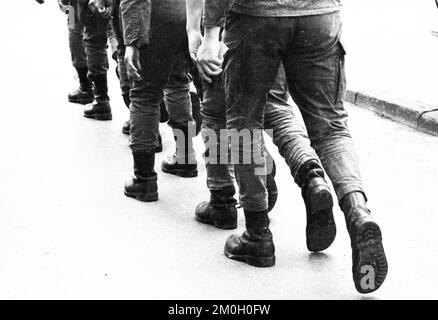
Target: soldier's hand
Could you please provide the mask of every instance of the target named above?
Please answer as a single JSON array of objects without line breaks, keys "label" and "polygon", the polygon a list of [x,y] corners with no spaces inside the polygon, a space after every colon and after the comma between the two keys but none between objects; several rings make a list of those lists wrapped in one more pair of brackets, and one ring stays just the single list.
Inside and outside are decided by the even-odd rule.
[{"label": "soldier's hand", "polygon": [[142,79],[142,77],[140,74],[141,70],[140,59],[140,54],[139,49],[135,46],[128,46],[126,47],[125,56],[125,63],[127,70],[128,76],[131,81],[138,81]]},{"label": "soldier's hand", "polygon": [[201,76],[206,82],[211,83],[213,82],[212,78],[221,74],[222,70],[223,57],[221,47],[221,43],[218,39],[214,39],[205,37],[198,51],[196,60],[198,64],[198,68]]},{"label": "soldier's hand", "polygon": [[201,46],[202,42],[202,35],[199,29],[195,30],[191,30],[187,31],[188,36],[189,50],[190,55],[193,61],[196,61],[197,54],[200,46]]},{"label": "soldier's hand", "polygon": [[110,18],[113,13],[114,6],[112,0],[89,0],[88,6],[90,10],[94,15],[99,16],[105,19],[106,19]]}]

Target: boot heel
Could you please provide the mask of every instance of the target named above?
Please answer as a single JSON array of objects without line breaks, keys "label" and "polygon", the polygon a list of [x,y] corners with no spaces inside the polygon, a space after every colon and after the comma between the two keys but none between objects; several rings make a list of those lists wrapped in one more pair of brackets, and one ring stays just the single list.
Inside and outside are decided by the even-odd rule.
[{"label": "boot heel", "polygon": [[137,200],[143,202],[153,202],[158,201],[159,197],[158,198],[158,193],[144,194],[137,194],[129,193],[125,191],[125,193],[124,191],[125,196],[136,199]]},{"label": "boot heel", "polygon": [[169,169],[164,166],[162,166],[162,171],[166,173],[175,175],[180,177],[187,178],[193,178],[198,176],[198,170],[196,169],[192,170],[174,169]]},{"label": "boot heel", "polygon": [[112,114],[108,115],[90,115],[84,114],[84,117],[90,119],[92,119],[100,121],[107,121],[112,120]]},{"label": "boot heel", "polygon": [[[369,221],[365,223],[357,232],[354,237],[353,250],[353,277],[356,288],[359,292],[364,294],[373,292],[380,288],[386,278],[388,270],[388,265],[382,243],[382,237],[380,227],[374,222]],[[367,276],[367,272],[373,272],[373,275],[368,274],[370,280],[374,279],[374,283],[363,282],[363,278]]]},{"label": "boot heel", "polygon": [[94,98],[86,99],[76,99],[68,98],[68,101],[71,103],[85,105],[93,102],[94,100]]},{"label": "boot heel", "polygon": [[198,176],[198,170],[177,170],[175,174],[181,177],[189,178],[193,178]]},{"label": "boot heel", "polygon": [[312,211],[320,211],[333,208],[333,198],[331,194],[330,190],[324,187],[320,187],[315,190],[311,194],[309,199]]},{"label": "boot heel", "polygon": [[337,232],[332,210],[333,206],[333,199],[330,190],[322,186],[323,187],[316,188],[310,195],[306,206],[310,207],[311,212],[308,212],[306,232],[306,243],[307,247],[310,252],[320,252],[325,250],[330,247],[336,237]]},{"label": "boot heel", "polygon": [[276,260],[275,256],[270,257],[262,258],[246,257],[246,263],[252,266],[263,268],[269,267],[273,267],[275,264]]},{"label": "boot heel", "polygon": [[136,199],[139,201],[144,202],[153,202],[158,201],[158,193],[153,193],[155,194],[138,195],[137,195]]},{"label": "boot heel", "polygon": [[226,257],[232,260],[243,262],[244,262],[249,265],[256,267],[263,268],[272,267],[276,264],[276,259],[275,255],[270,257],[253,257],[245,255],[236,255],[229,253],[226,247],[224,252]]},{"label": "boot heel", "polygon": [[94,115],[93,119],[94,118],[96,120],[103,121],[107,121],[112,120],[112,114],[108,114],[106,115]]}]

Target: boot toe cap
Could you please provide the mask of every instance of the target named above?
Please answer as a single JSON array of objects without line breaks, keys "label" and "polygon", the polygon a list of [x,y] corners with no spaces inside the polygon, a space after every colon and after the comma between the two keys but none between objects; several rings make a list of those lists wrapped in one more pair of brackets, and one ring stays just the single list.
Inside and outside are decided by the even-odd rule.
[{"label": "boot toe cap", "polygon": [[197,205],[195,212],[195,217],[199,220],[205,220],[209,218],[209,214],[208,214],[210,210],[209,211],[210,204],[208,201],[204,201]]}]

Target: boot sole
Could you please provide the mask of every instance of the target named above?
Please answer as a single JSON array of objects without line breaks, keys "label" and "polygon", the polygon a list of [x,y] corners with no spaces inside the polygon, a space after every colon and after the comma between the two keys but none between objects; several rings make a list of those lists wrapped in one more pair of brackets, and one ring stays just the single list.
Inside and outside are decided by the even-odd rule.
[{"label": "boot sole", "polygon": [[275,180],[274,175],[268,175],[267,178],[267,183],[268,199],[269,209],[268,207],[268,212],[271,212],[275,206],[278,199],[278,188]]},{"label": "boot sole", "polygon": [[[364,294],[370,293],[378,290],[385,280],[388,272],[388,265],[384,250],[382,243],[382,237],[380,227],[374,222],[367,222],[357,230],[352,240],[353,258],[353,279],[358,292]],[[367,275],[372,279],[374,279],[374,283],[362,283]],[[373,274],[369,274],[371,271]]]},{"label": "boot sole", "polygon": [[183,170],[179,169],[169,170],[163,167],[162,166],[162,171],[169,174],[175,175],[180,177],[189,178],[193,178],[198,176],[198,170]]},{"label": "boot sole", "polygon": [[143,202],[153,202],[158,201],[158,193],[144,194],[139,194],[131,193],[124,191],[125,196],[136,199],[137,200]]},{"label": "boot sole", "polygon": [[237,220],[229,221],[217,221],[204,220],[196,216],[195,218],[196,220],[197,221],[203,224],[210,225],[215,227],[219,229],[226,230],[232,230],[237,229]]},{"label": "boot sole", "polygon": [[112,114],[101,115],[97,114],[90,115],[84,114],[84,117],[90,119],[92,119],[100,121],[107,121],[112,120]]},{"label": "boot sole", "polygon": [[84,105],[91,103],[94,101],[94,98],[90,99],[70,99],[69,97],[68,101],[71,103],[79,104]]},{"label": "boot sole", "polygon": [[226,257],[233,260],[243,262],[249,265],[256,267],[263,268],[272,267],[274,266],[276,261],[276,256],[260,258],[262,257],[255,257],[244,255],[234,255],[228,252],[226,248],[224,252]]},{"label": "boot sole", "polygon": [[319,215],[318,219],[314,219],[317,221],[308,221],[306,229],[306,236],[307,240],[306,242],[308,250],[312,252],[320,252],[325,250],[331,246],[335,239],[337,232],[332,210],[333,210],[333,199],[330,191],[325,188],[319,188],[313,194],[311,198],[309,199],[311,208],[315,215]]}]

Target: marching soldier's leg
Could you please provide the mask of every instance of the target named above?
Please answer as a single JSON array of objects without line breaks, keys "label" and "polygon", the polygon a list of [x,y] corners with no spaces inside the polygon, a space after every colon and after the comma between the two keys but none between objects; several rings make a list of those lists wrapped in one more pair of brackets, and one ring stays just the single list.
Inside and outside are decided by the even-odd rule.
[{"label": "marching soldier's leg", "polygon": [[[122,95],[125,105],[129,110],[130,106],[130,84],[127,73],[126,65],[124,61],[125,51],[125,46],[122,44],[118,46],[117,63],[118,76],[119,78]],[[122,130],[123,134],[130,135],[130,122],[129,120],[124,123]]]},{"label": "marching soldier's leg", "polygon": [[190,87],[191,79],[189,75],[189,57],[187,53],[187,40],[185,36],[178,50],[175,60],[166,89],[166,104],[168,109],[169,119],[168,124],[172,129],[174,134],[176,145],[176,150],[174,154],[163,161],[162,166],[163,173],[164,172],[183,177],[195,177],[198,175],[196,155],[193,145],[193,139],[196,135],[196,129],[192,114],[192,108],[190,92]]},{"label": "marching soldier's leg", "polygon": [[[158,201],[157,175],[154,170],[155,154],[156,150],[159,145],[160,104],[163,100],[164,92],[172,72],[172,68],[178,60],[178,50],[186,41],[185,22],[170,21],[166,23],[153,25],[150,43],[141,47],[140,52],[141,78],[134,81],[130,93],[131,103],[130,107],[131,115],[131,141],[130,145],[134,156],[134,177],[128,180],[125,186],[125,195],[144,201]],[[142,170],[136,170],[141,166]]]},{"label": "marching soldier's leg", "polygon": [[353,277],[357,290],[362,293],[367,293],[377,290],[385,280],[388,268],[384,250],[382,244],[381,230],[371,216],[366,204],[366,198],[361,177],[358,160],[347,124],[348,115],[343,104],[346,91],[344,65],[344,50],[339,40],[341,32],[341,15],[337,12],[332,14],[306,17],[300,17],[299,29],[285,61],[285,67],[290,89],[295,101],[302,111],[312,145],[319,156],[333,184],[342,209],[345,215],[348,230],[350,234],[353,254]]},{"label": "marching soldier's leg", "polygon": [[92,118],[96,120],[112,120],[112,116],[108,93],[107,74],[108,67],[107,46],[107,27],[103,26],[100,28],[86,28],[86,38],[85,42],[89,69],[88,74],[94,85],[94,95],[95,101],[85,107],[84,116],[88,118]]},{"label": "marching soldier's leg", "polygon": [[[111,46],[112,58],[116,61],[117,65],[116,69],[116,73],[119,80],[123,99],[126,106],[129,110],[130,104],[130,82],[128,76],[126,65],[124,60],[126,49],[123,36],[123,32],[122,27],[120,5],[120,0],[114,0],[114,8],[113,17],[111,21],[111,27],[109,30],[109,41]],[[126,120],[122,128],[122,132],[127,135],[130,135],[130,121]]]},{"label": "marching soldier's leg", "polygon": [[[130,93],[130,129],[131,137],[130,146],[133,154],[134,170],[134,175],[126,180],[124,191],[125,195],[144,202],[152,202],[158,200],[158,193],[157,174],[155,170],[155,154],[156,150],[159,146],[159,107],[164,95],[163,91],[166,84],[167,79],[160,74],[162,71],[160,67],[155,64],[154,69],[145,70],[151,67],[156,53],[153,44],[140,48],[140,62],[142,70],[142,78],[133,82]],[[170,63],[170,58],[165,61]]]},{"label": "marching soldier's leg", "polygon": [[73,14],[69,14],[68,22],[69,38],[69,43],[72,62],[75,69],[76,69],[79,80],[79,88],[68,94],[68,100],[73,103],[86,104],[93,102],[94,98],[92,88],[92,84],[87,75],[88,73],[87,59],[85,51],[84,36],[84,26],[79,22],[77,6],[73,4],[72,8],[75,12]]},{"label": "marching soldier's leg", "polygon": [[333,242],[336,235],[336,228],[332,210],[333,205],[333,201],[329,186],[324,178],[324,171],[314,150],[310,145],[310,141],[307,135],[306,129],[294,114],[294,107],[289,103],[290,97],[287,87],[287,83],[283,66],[281,66],[274,86],[269,93],[265,113],[265,129],[272,129],[273,139],[274,143],[278,146],[279,151],[286,161],[296,182],[301,189],[306,208],[307,221],[306,234],[306,241],[308,249],[313,252],[326,250]]},{"label": "marching soldier's leg", "polygon": [[[224,81],[227,112],[227,125],[231,142],[231,155],[233,160],[237,182],[239,186],[240,202],[244,210],[246,225],[246,231],[240,236],[233,236],[228,239],[225,248],[225,253],[227,257],[260,267],[269,267],[275,265],[275,250],[272,234],[269,227],[270,223],[268,215],[268,197],[266,181],[266,163],[262,130],[264,126],[264,116],[267,94],[273,86],[281,62],[280,48],[282,40],[280,28],[272,27],[268,31],[264,30],[265,22],[263,18],[232,14],[228,15],[224,41],[229,49],[224,58]],[[269,39],[269,55],[262,49]]]},{"label": "marching soldier's leg", "polygon": [[79,1],[78,6],[78,12],[80,20],[85,28],[85,51],[87,56],[88,74],[88,78],[94,83],[94,102],[85,106],[84,111],[84,117],[91,118],[97,120],[112,120],[112,115],[109,100],[107,78],[107,72],[109,68],[107,49],[108,49],[108,29],[110,20],[95,16],[91,12],[88,8],[88,1]]},{"label": "marching soldier's leg", "polygon": [[234,196],[236,192],[234,185],[234,179],[231,173],[232,167],[229,161],[229,157],[228,138],[226,130],[225,93],[221,77],[217,77],[212,84],[204,83],[203,87],[202,114],[203,119],[201,132],[205,146],[204,158],[206,166],[207,176],[207,186],[210,191],[210,201],[204,201],[197,206],[195,213],[196,220],[202,223],[212,225],[220,229],[237,229],[237,201]]},{"label": "marching soldier's leg", "polygon": [[[225,89],[223,85],[222,77],[216,77],[212,84],[203,83],[202,116],[203,122],[201,131],[206,149],[204,156],[207,173],[207,185],[211,192],[210,201],[205,201],[199,204],[195,213],[196,219],[200,222],[213,225],[221,229],[233,229],[237,228],[237,213],[236,206],[237,202],[234,196],[236,192],[234,185],[234,179],[231,173],[233,169],[229,155],[229,148],[226,122]],[[274,208],[277,198],[278,193],[275,178],[275,162],[267,152],[268,172],[266,177],[268,193],[268,212]]]}]

